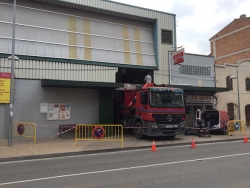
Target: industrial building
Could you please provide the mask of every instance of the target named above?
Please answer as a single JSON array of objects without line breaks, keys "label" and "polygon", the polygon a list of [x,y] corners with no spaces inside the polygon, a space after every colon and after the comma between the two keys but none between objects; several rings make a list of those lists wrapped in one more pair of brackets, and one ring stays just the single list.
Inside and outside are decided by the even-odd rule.
[{"label": "industrial building", "polygon": [[[176,15],[110,1],[96,0],[18,0],[16,8],[15,39],[15,54],[17,58],[14,68],[15,78],[14,103],[14,121],[33,122],[37,123],[37,138],[48,138],[58,132],[58,126],[52,125],[86,123],[113,123],[113,104],[112,93],[115,88],[122,87],[124,83],[143,83],[145,75],[150,71],[154,82],[158,84],[169,84],[169,53],[176,48]],[[8,0],[0,0],[0,72],[8,74],[11,70],[11,62],[8,58],[12,53],[12,26],[13,4]],[[0,138],[6,138],[9,109],[8,102],[2,100],[0,104]]]}]

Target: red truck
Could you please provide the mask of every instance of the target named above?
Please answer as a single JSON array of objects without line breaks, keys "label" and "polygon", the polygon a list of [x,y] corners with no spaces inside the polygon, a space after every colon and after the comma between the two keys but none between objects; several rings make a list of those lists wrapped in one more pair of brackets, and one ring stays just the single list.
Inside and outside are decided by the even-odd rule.
[{"label": "red truck", "polygon": [[143,86],[131,84],[127,84],[123,89],[116,90],[114,98],[115,111],[116,123],[120,123],[126,128],[133,128],[133,132],[138,139],[142,138],[145,136],[163,136],[174,137],[179,134],[184,134],[185,130],[185,113],[184,94],[182,89],[176,88],[172,88],[165,85],[157,85],[153,83],[148,83]]}]

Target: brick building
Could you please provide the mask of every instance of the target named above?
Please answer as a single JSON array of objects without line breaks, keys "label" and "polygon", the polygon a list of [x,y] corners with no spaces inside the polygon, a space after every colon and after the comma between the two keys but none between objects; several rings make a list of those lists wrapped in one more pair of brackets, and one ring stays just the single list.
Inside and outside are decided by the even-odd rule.
[{"label": "brick building", "polygon": [[235,19],[229,24],[216,34],[210,39],[211,52],[211,56],[214,56],[215,60],[216,82],[216,87],[228,87],[230,91],[218,94],[217,103],[217,108],[227,110],[229,114],[232,119],[240,119],[245,121],[246,126],[250,126],[250,100],[249,102],[250,94],[250,18],[243,14],[237,19]]},{"label": "brick building", "polygon": [[211,56],[214,56],[215,60],[215,64],[231,63],[235,63],[240,60],[249,58],[250,56],[250,17],[246,17],[245,13],[237,19],[235,19],[229,24],[216,34],[210,39],[211,52]]}]

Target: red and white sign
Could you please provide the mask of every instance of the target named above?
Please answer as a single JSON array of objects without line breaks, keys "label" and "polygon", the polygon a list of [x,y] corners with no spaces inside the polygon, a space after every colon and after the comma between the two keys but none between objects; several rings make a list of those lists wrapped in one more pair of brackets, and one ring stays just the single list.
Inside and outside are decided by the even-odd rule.
[{"label": "red and white sign", "polygon": [[179,64],[185,61],[185,53],[184,48],[181,49],[177,51],[178,52],[173,53],[173,59],[174,65]]},{"label": "red and white sign", "polygon": [[7,72],[0,72],[0,78],[11,78],[11,73]]}]

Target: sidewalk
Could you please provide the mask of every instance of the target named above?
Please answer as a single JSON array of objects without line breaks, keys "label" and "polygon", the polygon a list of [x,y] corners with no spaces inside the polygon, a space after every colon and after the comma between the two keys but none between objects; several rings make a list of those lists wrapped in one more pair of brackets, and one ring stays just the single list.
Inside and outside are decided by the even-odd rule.
[{"label": "sidewalk", "polygon": [[[74,138],[67,138],[59,139],[61,138],[45,139],[38,139],[36,144],[34,144],[32,139],[24,139],[17,137],[13,137],[12,146],[10,147],[7,146],[7,140],[0,140],[0,162],[18,160],[39,158],[54,157],[74,155],[79,155],[91,153],[95,153],[111,151],[127,150],[136,149],[143,149],[148,148],[150,151],[152,143],[152,139],[156,140],[155,141],[156,147],[164,147],[178,145],[191,145],[192,138],[194,138],[195,143],[199,145],[199,143],[216,142],[239,140],[243,140],[245,135],[241,132],[234,132],[230,137],[227,135],[212,134],[211,137],[206,136],[200,137],[193,135],[177,135],[173,140],[165,137],[157,138],[136,139],[133,135],[129,134],[124,134],[124,146],[125,147],[121,148],[121,142],[105,142],[97,141],[99,142],[87,141],[78,141],[76,148],[74,145]],[[250,136],[250,127],[245,128],[245,133],[249,139]]]}]

